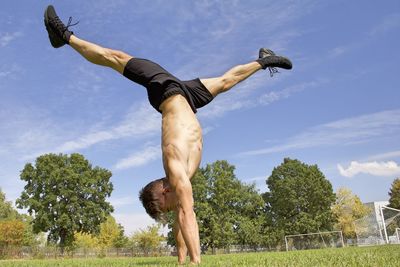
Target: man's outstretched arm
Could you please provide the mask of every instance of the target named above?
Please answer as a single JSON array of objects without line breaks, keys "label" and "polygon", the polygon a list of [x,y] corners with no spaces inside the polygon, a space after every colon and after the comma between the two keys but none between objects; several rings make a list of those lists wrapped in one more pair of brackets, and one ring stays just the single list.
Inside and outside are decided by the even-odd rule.
[{"label": "man's outstretched arm", "polygon": [[200,245],[198,227],[194,210],[194,203],[192,193],[192,186],[189,178],[186,173],[184,165],[180,159],[179,154],[179,150],[177,150],[176,146],[171,145],[163,147],[164,165],[170,187],[175,194],[174,205],[176,217],[175,222],[180,231],[183,240],[178,240],[177,238],[177,245],[179,241],[184,241],[190,256],[191,263],[200,263]]},{"label": "man's outstretched arm", "polygon": [[178,263],[180,264],[184,264],[186,259],[187,253],[187,248],[180,229],[177,216],[176,216],[173,229],[174,235],[176,242],[178,258]]},{"label": "man's outstretched arm", "polygon": [[193,209],[194,205],[190,180],[187,178],[181,180],[177,183],[175,187],[175,191],[177,199],[176,214],[176,222],[178,225],[182,236],[188,250],[190,258],[192,263],[200,263],[200,247],[198,227],[195,213]]}]

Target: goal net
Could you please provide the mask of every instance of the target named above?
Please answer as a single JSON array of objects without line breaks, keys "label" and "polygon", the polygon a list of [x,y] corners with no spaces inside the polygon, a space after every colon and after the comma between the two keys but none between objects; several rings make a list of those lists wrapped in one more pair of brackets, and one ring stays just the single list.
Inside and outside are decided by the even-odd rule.
[{"label": "goal net", "polygon": [[400,228],[400,210],[389,207],[383,205],[381,206],[376,206],[369,214],[362,218],[355,221],[355,230],[357,238],[357,244],[360,246],[377,245],[393,243],[399,243],[399,234],[397,229]]},{"label": "goal net", "polygon": [[322,232],[302,234],[293,235],[289,235],[285,236],[286,251],[299,250],[314,249],[327,248],[331,248],[344,247],[344,243],[343,238],[342,231],[331,231],[327,232]]}]

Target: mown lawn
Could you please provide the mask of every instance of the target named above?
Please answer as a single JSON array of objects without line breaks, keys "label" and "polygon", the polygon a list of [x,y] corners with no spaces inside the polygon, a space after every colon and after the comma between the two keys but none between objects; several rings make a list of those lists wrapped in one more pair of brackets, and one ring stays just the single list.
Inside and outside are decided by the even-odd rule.
[{"label": "mown lawn", "polygon": [[[400,266],[400,245],[387,245],[389,246],[361,247],[316,250],[285,252],[273,252],[251,253],[236,254],[214,255],[208,255],[202,256],[202,266],[216,267],[217,266],[277,266],[305,266],[309,267],[316,266],[368,266],[381,267]],[[37,267],[51,267],[55,266],[82,267],[100,266],[109,267],[150,266],[177,266],[175,257],[156,257],[152,258],[131,258],[79,259],[38,260],[6,260],[0,261],[0,266]]]}]

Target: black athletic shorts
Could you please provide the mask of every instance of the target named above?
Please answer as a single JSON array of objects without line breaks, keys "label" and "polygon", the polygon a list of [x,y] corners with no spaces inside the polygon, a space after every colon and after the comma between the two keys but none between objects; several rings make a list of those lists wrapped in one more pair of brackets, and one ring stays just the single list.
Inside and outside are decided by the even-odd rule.
[{"label": "black athletic shorts", "polygon": [[182,81],[175,77],[159,65],[147,59],[133,58],[128,61],[128,62],[124,69],[123,75],[129,79],[143,86],[147,89],[148,97],[150,103],[155,109],[161,113],[159,107],[164,100],[169,97],[176,94],[180,94],[185,97],[193,111],[195,114],[198,108],[200,108],[212,101],[213,97],[206,87],[201,82],[199,78],[187,81]]}]

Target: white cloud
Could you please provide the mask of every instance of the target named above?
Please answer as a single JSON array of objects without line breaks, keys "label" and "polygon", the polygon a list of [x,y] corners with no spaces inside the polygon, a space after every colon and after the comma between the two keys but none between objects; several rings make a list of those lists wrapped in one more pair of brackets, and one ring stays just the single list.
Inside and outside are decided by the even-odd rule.
[{"label": "white cloud", "polygon": [[[230,111],[253,108],[259,106],[265,106],[290,97],[295,94],[310,88],[318,87],[320,85],[327,82],[325,79],[320,79],[290,86],[278,91],[272,91],[256,97],[251,97],[252,93],[258,89],[261,88],[265,89],[265,75],[258,75],[246,81],[230,91],[226,93],[227,95],[223,94],[219,96],[208,106],[204,110],[202,109],[199,113],[200,118],[209,118],[220,117]],[[279,77],[278,79],[268,85],[274,86],[274,82],[279,82]]]},{"label": "white cloud", "polygon": [[114,168],[117,170],[127,169],[144,165],[152,161],[161,157],[161,150],[159,146],[149,146],[144,149],[145,150],[139,151],[128,157],[120,160],[115,164]]},{"label": "white cloud", "polygon": [[153,111],[148,104],[143,102],[143,103],[134,106],[128,113],[123,121],[116,125],[104,130],[99,130],[85,134],[82,136],[70,141],[65,142],[56,147],[34,153],[24,158],[29,159],[34,158],[49,151],[54,152],[60,152],[64,153],[69,152],[73,152],[91,147],[92,146],[99,143],[128,137],[135,138],[148,137],[160,131],[160,115]]},{"label": "white cloud", "polygon": [[382,160],[391,158],[400,157],[400,150],[396,151],[392,151],[380,154],[375,155],[368,157],[369,162],[370,161],[377,160]]},{"label": "white cloud", "polygon": [[246,179],[244,181],[248,182],[252,182],[265,181],[267,177],[266,175],[262,176],[258,176]]},{"label": "white cloud", "polygon": [[0,78],[3,77],[9,76],[9,75],[13,73],[10,71],[0,71]]},{"label": "white cloud", "polygon": [[320,81],[316,81],[306,82],[288,87],[283,89],[284,90],[277,91],[273,91],[266,94],[262,95],[258,98],[258,101],[260,105],[268,105],[279,100],[288,98],[294,94],[302,91],[306,89],[316,87],[320,85],[323,81],[322,80]]},{"label": "white cloud", "polygon": [[209,133],[215,129],[215,126],[207,126],[203,128],[202,131],[203,136],[207,135]]},{"label": "white cloud", "polygon": [[347,177],[352,177],[358,174],[362,173],[371,175],[376,176],[393,176],[400,175],[400,167],[397,163],[393,161],[383,162],[376,162],[378,161],[370,162],[360,163],[356,161],[352,161],[347,169],[342,166],[343,165],[338,164],[337,166],[341,175]]},{"label": "white cloud", "polygon": [[[134,232],[145,229],[148,228],[146,227],[157,223],[150,216],[145,213],[135,213],[131,214],[127,213],[115,213],[117,214],[113,214],[117,222],[121,224],[124,228],[125,232],[126,235],[131,236]],[[165,227],[160,229],[160,234],[162,234],[166,235],[168,233],[168,229],[169,228]]]},{"label": "white cloud", "polygon": [[22,35],[22,33],[20,32],[15,32],[13,33],[5,33],[0,36],[0,47],[4,47],[6,46],[12,41],[18,37]]},{"label": "white cloud", "polygon": [[[13,63],[14,64],[4,64],[0,66],[0,78],[10,78],[15,79],[20,76],[18,74],[22,73],[23,71],[23,69],[19,66],[17,64]],[[7,88],[8,90],[8,86],[3,88]],[[1,87],[3,87],[2,85]]]},{"label": "white cloud", "polygon": [[126,197],[112,198],[108,199],[114,208],[118,208],[120,207],[129,205],[133,206],[136,201],[138,200],[131,196],[124,196]]},{"label": "white cloud", "polygon": [[397,28],[400,27],[400,13],[396,13],[389,15],[385,16],[385,17],[381,22],[371,29],[370,34],[371,35],[375,35],[379,34],[384,33]]},{"label": "white cloud", "polygon": [[373,138],[395,134],[400,131],[400,109],[396,110],[391,110],[340,120],[325,124],[316,126],[290,138],[285,142],[280,145],[241,153],[240,155],[245,156],[267,154],[291,150],[292,149],[300,149],[325,145],[344,145],[370,141]]},{"label": "white cloud", "polygon": [[337,57],[347,52],[353,48],[354,48],[355,45],[353,44],[348,44],[350,45],[345,45],[336,47],[332,49],[329,53],[329,56],[332,57]]}]

